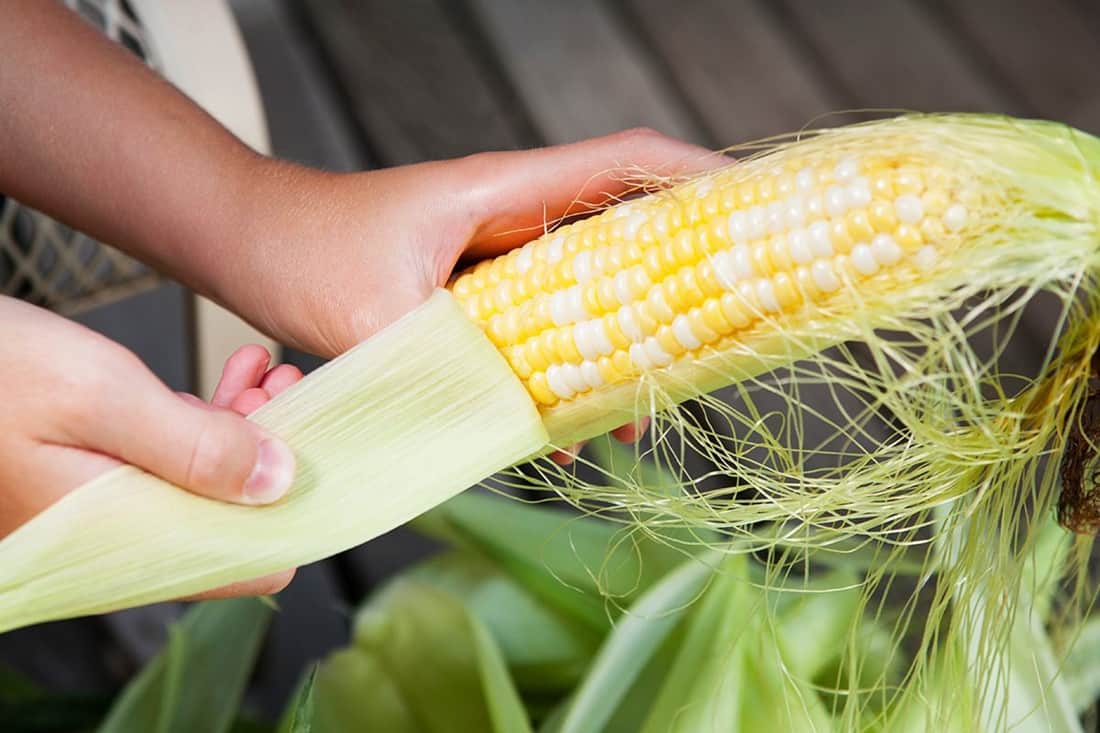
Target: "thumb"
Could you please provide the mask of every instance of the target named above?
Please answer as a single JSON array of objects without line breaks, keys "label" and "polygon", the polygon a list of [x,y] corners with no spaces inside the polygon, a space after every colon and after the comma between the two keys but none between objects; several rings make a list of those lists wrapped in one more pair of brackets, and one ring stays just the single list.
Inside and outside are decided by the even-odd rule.
[{"label": "thumb", "polygon": [[152,393],[129,401],[128,409],[114,411],[113,419],[101,425],[95,445],[88,446],[134,465],[192,492],[227,502],[255,505],[272,503],[282,497],[291,486],[295,470],[295,456],[284,442],[232,411],[211,407],[197,400],[187,400],[157,383]]}]

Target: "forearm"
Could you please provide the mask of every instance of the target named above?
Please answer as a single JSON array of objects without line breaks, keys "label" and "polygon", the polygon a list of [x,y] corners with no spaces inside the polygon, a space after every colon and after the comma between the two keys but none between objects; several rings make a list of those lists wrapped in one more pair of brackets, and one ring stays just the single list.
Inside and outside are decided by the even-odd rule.
[{"label": "forearm", "polygon": [[219,296],[220,282],[231,282],[242,262],[226,249],[242,239],[248,218],[240,211],[261,160],[200,108],[122,49],[111,44],[78,17],[51,0],[2,0],[8,7],[0,34],[0,190],[122,249],[210,295]]}]

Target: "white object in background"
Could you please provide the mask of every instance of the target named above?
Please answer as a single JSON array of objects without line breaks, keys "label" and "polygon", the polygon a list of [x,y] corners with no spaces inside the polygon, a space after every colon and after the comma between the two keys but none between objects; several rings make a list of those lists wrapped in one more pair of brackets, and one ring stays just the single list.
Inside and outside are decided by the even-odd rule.
[{"label": "white object in background", "polygon": [[[163,75],[248,145],[261,153],[269,153],[270,145],[262,103],[246,48],[230,9],[224,0],[130,0],[151,43]],[[197,389],[202,397],[210,398],[225,360],[236,348],[246,343],[259,343],[274,351],[275,343],[223,308],[205,299],[196,297],[194,305]]]}]

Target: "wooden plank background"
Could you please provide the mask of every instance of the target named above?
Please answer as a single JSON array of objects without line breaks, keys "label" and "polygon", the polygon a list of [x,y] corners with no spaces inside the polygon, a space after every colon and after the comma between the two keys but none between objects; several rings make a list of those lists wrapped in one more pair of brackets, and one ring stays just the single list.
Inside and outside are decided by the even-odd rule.
[{"label": "wooden plank background", "polygon": [[[1100,133],[1100,94],[1095,81],[1100,62],[1100,10],[1094,0],[966,0],[683,0],[407,0],[233,0],[256,65],[277,155],[334,170],[396,165],[477,152],[565,142],[642,124],[716,148],[797,129],[826,115],[831,123],[851,119],[844,111],[869,108],[988,111],[1059,119]],[[388,574],[432,548],[401,530],[333,560],[307,568],[280,600],[282,609],[249,700],[268,716],[276,713],[305,663],[345,640],[349,608]],[[56,689],[94,691],[115,689],[156,644],[175,606],[158,611],[54,624],[0,637],[0,658]],[[178,382],[178,368],[164,363],[167,346],[139,344],[143,355]],[[1037,338],[1046,338],[1042,309],[1027,321]],[[290,358],[309,369],[317,361],[291,353]]]}]

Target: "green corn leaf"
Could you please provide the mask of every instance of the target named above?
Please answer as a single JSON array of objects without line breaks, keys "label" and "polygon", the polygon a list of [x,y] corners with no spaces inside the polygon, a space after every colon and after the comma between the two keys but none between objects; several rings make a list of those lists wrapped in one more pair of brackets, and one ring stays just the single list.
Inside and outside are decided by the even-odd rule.
[{"label": "green corn leaf", "polygon": [[[422,583],[403,581],[395,583],[361,609],[355,624],[355,650],[338,653],[346,674],[355,678],[356,682],[333,681],[331,658],[326,662],[318,676],[317,709],[318,731],[339,730],[417,731],[424,733],[529,733],[529,721],[498,647],[480,621],[455,596]],[[366,693],[354,693],[369,684],[378,688],[369,695],[386,695],[385,705],[365,705]],[[341,727],[323,727],[331,721],[339,723]],[[330,694],[330,687],[340,688],[338,694]]]},{"label": "green corn leaf", "polygon": [[485,493],[469,492],[458,496],[412,523],[414,527],[425,533],[484,554],[547,605],[585,623],[601,635],[607,631],[620,603],[625,605],[684,559],[683,553],[652,540],[631,535],[612,522],[572,514]]},{"label": "green corn leaf", "polygon": [[431,558],[403,573],[397,582],[415,581],[449,593],[462,601],[468,610],[491,634],[520,690],[525,694],[565,693],[577,684],[594,655],[600,639],[590,628],[552,609],[486,559],[472,553],[452,551]]},{"label": "green corn leaf", "polygon": [[[809,680],[788,664],[781,651],[785,647],[775,628],[766,619],[756,618],[745,631],[741,641],[744,677],[742,677],[740,731],[786,731],[790,733],[828,733],[838,729],[823,702]],[[723,712],[721,707],[712,705],[712,717]],[[720,678],[721,683],[728,686],[731,681]],[[692,728],[680,728],[686,731]]]},{"label": "green corn leaf", "polygon": [[133,680],[118,698],[98,733],[220,733],[227,730],[233,721],[247,682],[250,677],[271,617],[271,609],[253,597],[196,604],[171,630],[168,644]]},{"label": "green corn leaf", "polygon": [[691,604],[702,592],[713,573],[714,556],[710,555],[704,560],[689,560],[642,595],[638,600],[618,621],[601,648],[588,674],[575,694],[563,721],[557,731],[561,733],[595,733],[605,730],[604,726],[613,716],[645,669],[686,614]]},{"label": "green corn leaf", "polygon": [[860,589],[855,578],[845,573],[831,573],[819,583],[819,587],[795,594],[788,591],[781,591],[796,598],[782,613],[776,635],[782,646],[783,659],[794,675],[802,679],[811,679],[841,656],[856,621],[860,603]]},{"label": "green corn leaf", "polygon": [[347,733],[353,731],[385,731],[389,733],[424,733],[414,711],[404,696],[398,682],[392,677],[380,658],[356,646],[333,652],[319,666],[314,687],[314,707],[311,733]]},{"label": "green corn leaf", "polygon": [[751,615],[763,613],[763,594],[748,585],[746,579],[746,560],[744,556],[734,556],[723,562],[701,602],[692,610],[684,637],[643,728],[644,733],[704,730],[735,730],[742,705],[741,696],[746,665],[742,636],[751,633]]},{"label": "green corn leaf", "polygon": [[1093,617],[1081,625],[1072,639],[1072,645],[1063,663],[1061,672],[1072,703],[1078,712],[1082,712],[1094,703],[1100,695],[1100,617]]},{"label": "green corn leaf", "polygon": [[310,668],[309,672],[296,692],[290,704],[285,711],[277,733],[312,733],[314,714],[314,695],[318,670],[318,665],[315,664]]}]

